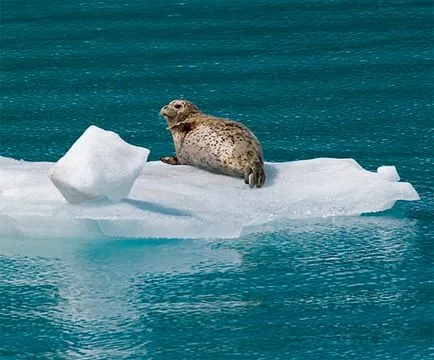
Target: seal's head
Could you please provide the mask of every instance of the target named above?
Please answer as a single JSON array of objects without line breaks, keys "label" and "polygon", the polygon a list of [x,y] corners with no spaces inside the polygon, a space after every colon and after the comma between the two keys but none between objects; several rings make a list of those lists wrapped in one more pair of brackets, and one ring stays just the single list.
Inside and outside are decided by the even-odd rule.
[{"label": "seal's head", "polygon": [[165,118],[170,129],[171,127],[181,123],[191,116],[195,114],[201,112],[194,104],[189,101],[185,100],[173,100],[167,105],[163,107],[160,111],[160,115]]}]

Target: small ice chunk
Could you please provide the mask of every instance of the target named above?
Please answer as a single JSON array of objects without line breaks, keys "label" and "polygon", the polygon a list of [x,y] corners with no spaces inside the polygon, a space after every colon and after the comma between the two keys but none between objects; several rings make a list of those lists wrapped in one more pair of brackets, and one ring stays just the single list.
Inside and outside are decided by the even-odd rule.
[{"label": "small ice chunk", "polygon": [[400,178],[397,171],[395,166],[381,166],[377,169],[377,173],[381,175],[384,179],[395,182],[397,182],[401,179]]},{"label": "small ice chunk", "polygon": [[106,197],[113,201],[117,201],[128,196],[133,184],[141,172],[149,154],[148,149],[129,144],[122,140],[119,135],[111,131],[107,131],[92,125],[80,136],[63,157],[49,169],[48,176],[66,200],[70,203],[76,204],[102,196]]}]

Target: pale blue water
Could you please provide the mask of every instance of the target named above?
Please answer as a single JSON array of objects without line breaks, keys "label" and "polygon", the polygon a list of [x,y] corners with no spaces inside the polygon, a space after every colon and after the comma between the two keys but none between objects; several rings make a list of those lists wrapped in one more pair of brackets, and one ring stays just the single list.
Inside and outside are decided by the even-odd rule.
[{"label": "pale blue water", "polygon": [[33,161],[57,161],[90,123],[118,132],[127,142],[151,148],[151,160],[172,153],[171,139],[157,111],[170,100],[181,97],[194,101],[206,112],[238,119],[252,128],[262,142],[267,162],[324,157],[352,157],[371,170],[386,163],[396,165],[403,181],[410,181],[422,197],[420,202],[398,203],[394,209],[374,216],[290,222],[266,227],[263,233],[248,235],[236,240],[188,240],[125,239],[60,241],[0,238],[0,359],[434,359],[434,272],[433,27],[433,9],[431,1],[244,1],[173,1],[161,2],[2,0],[1,5],[1,94],[0,155]]}]

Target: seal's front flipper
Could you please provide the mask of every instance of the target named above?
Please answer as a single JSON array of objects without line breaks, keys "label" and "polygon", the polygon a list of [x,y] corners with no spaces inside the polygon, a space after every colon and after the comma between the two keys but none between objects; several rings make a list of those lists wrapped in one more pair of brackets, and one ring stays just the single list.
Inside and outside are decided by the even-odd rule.
[{"label": "seal's front flipper", "polygon": [[160,158],[160,162],[161,161],[164,163],[172,165],[178,165],[180,164],[177,158],[178,157],[171,156],[167,156],[169,157],[164,157]]}]

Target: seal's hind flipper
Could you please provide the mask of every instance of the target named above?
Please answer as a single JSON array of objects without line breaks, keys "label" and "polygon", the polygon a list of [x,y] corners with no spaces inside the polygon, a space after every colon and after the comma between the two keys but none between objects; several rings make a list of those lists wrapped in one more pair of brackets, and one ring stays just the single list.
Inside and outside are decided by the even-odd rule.
[{"label": "seal's hind flipper", "polygon": [[245,184],[248,184],[250,188],[256,187],[261,188],[265,182],[265,174],[263,166],[263,162],[258,161],[256,163],[250,164],[247,165],[244,172],[244,180]]},{"label": "seal's hind flipper", "polygon": [[256,184],[256,178],[254,172],[253,172],[249,175],[248,179],[248,183],[250,188],[252,189]]},{"label": "seal's hind flipper", "polygon": [[250,186],[250,174],[252,173],[252,169],[250,165],[248,165],[245,167],[244,176],[244,182],[245,184],[249,184]]},{"label": "seal's hind flipper", "polygon": [[178,157],[171,156],[167,156],[169,157],[164,157],[160,158],[160,162],[161,161],[164,163],[171,165],[178,165],[180,164],[177,158]]},{"label": "seal's hind flipper", "polygon": [[265,182],[265,173],[262,167],[262,171],[259,174],[257,178],[256,186],[259,188],[263,186]]}]

